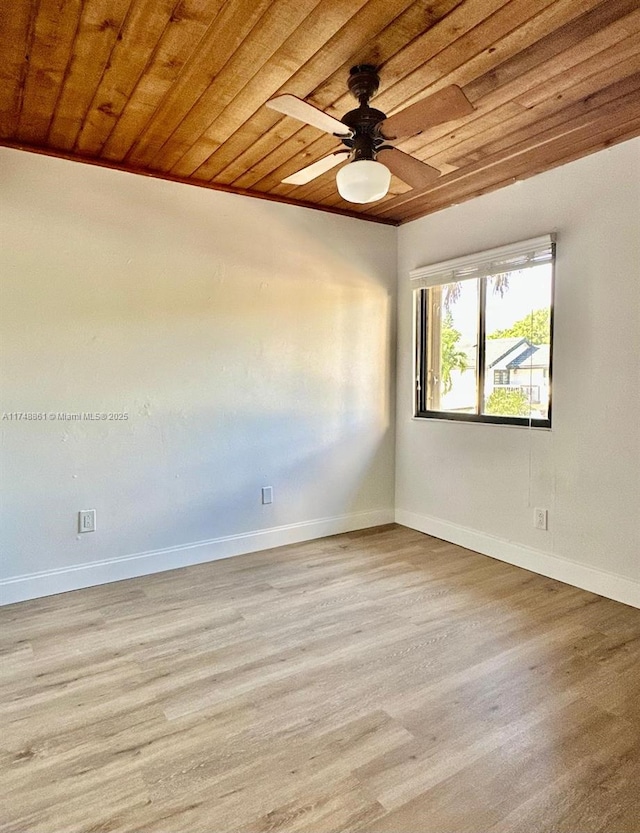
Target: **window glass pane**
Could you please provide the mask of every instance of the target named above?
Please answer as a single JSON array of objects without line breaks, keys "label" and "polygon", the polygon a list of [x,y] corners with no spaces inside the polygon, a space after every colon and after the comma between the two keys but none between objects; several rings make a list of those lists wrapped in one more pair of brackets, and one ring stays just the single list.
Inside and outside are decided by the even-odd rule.
[{"label": "window glass pane", "polygon": [[426,402],[428,410],[477,414],[477,348],[479,285],[475,279],[428,289],[427,299],[427,329]]},{"label": "window glass pane", "polygon": [[549,397],[550,319],[552,292],[552,267],[550,263],[489,278],[486,283],[485,331],[485,351],[483,413],[492,415],[544,419],[548,418]]}]

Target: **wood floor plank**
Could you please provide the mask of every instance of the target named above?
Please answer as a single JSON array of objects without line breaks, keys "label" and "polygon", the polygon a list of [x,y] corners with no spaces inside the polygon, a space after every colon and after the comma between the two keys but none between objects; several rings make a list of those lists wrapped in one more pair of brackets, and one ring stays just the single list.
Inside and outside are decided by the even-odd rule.
[{"label": "wood floor plank", "polygon": [[[597,768],[608,755],[601,756],[603,740],[621,759],[633,749],[634,741],[625,725],[586,703],[578,701],[558,710],[537,725],[537,732],[522,732],[464,767],[400,808],[373,823],[368,829],[374,833],[411,829],[432,833],[454,830],[458,833],[475,833],[488,830],[513,813],[533,794],[543,793],[549,787],[550,771],[556,773],[554,780],[564,781],[565,787],[575,783],[590,783]],[[528,830],[542,830],[532,818]],[[510,830],[528,829],[515,824]],[[605,820],[608,813],[600,813],[600,819]]]},{"label": "wood floor plank", "polygon": [[1,829],[13,833],[86,833],[90,831],[173,833],[342,833],[462,833],[530,831],[549,833],[638,833],[640,760],[640,611],[401,527],[389,525],[0,608],[0,743]]}]

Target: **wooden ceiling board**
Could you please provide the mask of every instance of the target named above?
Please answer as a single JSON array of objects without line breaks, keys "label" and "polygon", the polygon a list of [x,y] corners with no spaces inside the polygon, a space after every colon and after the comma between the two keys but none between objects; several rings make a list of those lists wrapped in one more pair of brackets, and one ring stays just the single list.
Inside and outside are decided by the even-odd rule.
[{"label": "wooden ceiling board", "polygon": [[[516,126],[530,124],[532,136],[541,115],[560,111],[565,106],[593,94],[611,83],[635,72],[640,44],[637,37],[625,39],[625,45],[622,49],[614,48],[590,57],[577,73],[572,69],[556,75],[551,61],[544,68],[544,72],[538,77],[550,79],[536,85],[534,78],[523,78],[516,88],[512,88],[512,97],[506,97],[504,89],[498,94],[486,97],[482,107],[472,119],[454,128],[454,132],[438,136],[424,134],[410,143],[410,151],[438,167],[447,160],[459,167],[467,161],[466,155],[485,144],[488,131],[493,130],[502,135]],[[617,56],[631,54],[631,59],[618,64]],[[611,61],[616,61],[613,72],[608,65]],[[522,95],[517,95],[517,89],[526,90]],[[601,73],[596,72],[602,67],[606,68]]]},{"label": "wooden ceiling board", "polygon": [[30,53],[34,37],[37,0],[22,2],[12,9],[8,3],[0,4],[0,42],[2,58],[0,62],[0,138],[15,137],[20,117],[24,96],[24,90],[28,66],[26,56]]},{"label": "wooden ceiling board", "polygon": [[[476,25],[483,23],[483,9],[494,8],[510,4],[505,0],[470,0],[459,6],[420,37],[381,66],[381,82],[379,91],[374,100],[375,106],[390,115],[397,111],[404,102],[411,103],[410,96],[415,87],[415,79],[410,77],[420,75],[419,83],[435,92],[436,84],[442,73],[432,65],[435,56],[442,50],[447,50],[452,41]],[[271,190],[275,193],[288,193],[290,186],[281,186],[280,181],[300,167],[331,151],[336,142],[332,137],[320,136],[311,128],[303,128],[297,135],[304,143],[304,149],[296,154],[293,147],[285,145],[275,151],[287,160],[254,185],[261,190]],[[354,106],[354,100],[345,90],[327,111],[338,118]],[[406,52],[410,53],[410,63],[406,57]],[[514,0],[519,3],[524,0]]]},{"label": "wooden ceiling board", "polygon": [[[576,32],[590,33],[591,14],[585,14],[565,25],[551,35],[540,39],[501,64],[498,70],[491,69],[464,86],[465,92],[476,107],[476,112],[460,122],[441,125],[403,143],[405,151],[429,156],[451,147],[453,161],[455,141],[481,134],[489,126],[500,123],[510,115],[517,115],[522,107],[528,106],[519,98],[532,89],[537,89],[540,83],[561,72],[573,62],[568,56],[575,41]],[[460,78],[466,67],[462,67],[455,75]],[[566,6],[570,10],[576,6],[570,3]]]},{"label": "wooden ceiling board", "polygon": [[[247,0],[8,0],[0,10],[0,144],[226,191],[312,207],[384,223],[401,224],[640,134],[640,8],[635,0]],[[267,99],[290,92],[338,118],[357,105],[345,86],[351,65],[371,62],[379,68],[382,83],[372,105],[391,115],[450,84],[459,84],[476,109],[469,116],[432,128],[396,144],[400,149],[443,171],[440,178],[415,191],[393,176],[389,195],[375,204],[355,205],[342,201],[335,187],[335,168],[302,187],[283,184],[282,179],[340,147],[335,138],[264,107]]]},{"label": "wooden ceiling board", "polygon": [[74,39],[80,22],[82,7],[81,0],[70,2],[61,8],[56,0],[40,0],[34,20],[34,35],[29,51],[29,61],[24,63],[23,99],[16,134],[20,140],[40,145],[46,142],[52,118],[69,62]]},{"label": "wooden ceiling board", "polygon": [[[394,212],[394,217],[399,224],[410,221],[496,190],[580,158],[590,153],[606,149],[617,143],[637,136],[640,129],[640,118],[634,118],[614,128],[605,120],[603,127],[597,134],[591,125],[588,129],[588,141],[579,143],[573,135],[564,143],[557,142],[549,147],[546,153],[532,152],[520,158],[519,165],[507,163],[500,167],[494,167],[476,179],[474,189],[470,188],[468,183],[463,183],[458,189],[451,187],[436,197],[426,198],[421,206],[406,206],[402,212]],[[383,214],[378,219],[384,219]]]},{"label": "wooden ceiling board", "polygon": [[96,89],[99,85],[125,21],[129,7],[129,0],[85,0],[64,77],[48,131],[47,144],[65,150],[72,150],[82,127]]},{"label": "wooden ceiling board", "polygon": [[[349,37],[341,50],[342,62],[329,73],[319,67],[314,77],[305,79],[312,92],[307,99],[321,109],[341,115],[356,104],[346,92],[346,79],[354,60],[358,63],[374,62],[379,65],[405,46],[411,37],[418,37],[424,28],[424,2],[407,4],[406,0],[386,0],[380,4],[368,3],[366,8],[374,7],[376,14],[365,28],[358,19],[355,31],[346,33]],[[250,147],[244,157],[245,169],[229,182],[235,185],[250,188],[289,158],[299,148],[317,141],[322,135],[315,130],[303,127],[293,119],[278,119],[274,135],[265,134],[258,145]],[[456,6],[460,4],[461,0],[439,0],[431,6],[430,20],[432,25]],[[355,58],[349,48],[349,41],[358,35],[358,47]],[[289,82],[280,92],[290,92],[303,96],[302,89],[297,92]],[[365,40],[367,33],[371,36],[376,26],[380,38]],[[339,98],[343,106],[338,108],[334,105]],[[328,147],[332,148],[336,141],[331,139]],[[330,43],[325,52],[331,54]],[[309,152],[309,161],[313,161]]]},{"label": "wooden ceiling board", "polygon": [[136,136],[131,149],[124,160],[138,167],[151,167],[155,170],[164,170],[156,165],[151,165],[152,160],[170,147],[175,133],[184,129],[185,120],[193,123],[199,112],[191,113],[205,96],[211,99],[211,89],[224,83],[226,66],[243,46],[248,65],[240,68],[240,77],[236,83],[241,83],[251,71],[246,45],[251,34],[263,15],[272,4],[270,0],[227,0],[207,31],[197,50],[193,51],[189,59],[175,81],[160,101],[149,122],[142,133]]},{"label": "wooden ceiling board", "polygon": [[[558,124],[578,111],[561,116],[565,106],[593,95],[613,82],[636,72],[640,42],[637,36],[628,37],[607,49],[591,53],[591,46],[599,48],[605,40],[598,34],[580,50],[569,50],[533,69],[488,95],[479,103],[477,112],[450,133],[446,133],[446,126],[427,132],[401,145],[405,149],[438,168],[447,161],[458,167],[477,161],[491,134],[503,137],[528,124],[532,140],[540,126],[541,116],[558,113]],[[615,30],[613,26],[606,34],[611,39]],[[617,27],[623,37],[627,28]],[[618,57],[627,58],[621,62],[616,61]],[[613,71],[608,66],[614,61]],[[587,59],[580,61],[587,54]]]},{"label": "wooden ceiling board", "polygon": [[[220,140],[220,147],[194,172],[193,176],[204,181],[214,180],[231,185],[244,176],[250,176],[259,163],[299,129],[294,119],[285,119],[279,114],[262,106],[242,125],[242,129],[227,135],[226,125],[216,122],[216,133]],[[376,35],[379,29],[380,8],[392,13],[397,9],[409,7],[406,12],[416,12],[416,31],[424,25],[424,12],[414,0],[369,0],[304,66],[300,67],[275,94],[288,92],[301,98],[306,96],[318,77],[326,78],[339,71],[343,80],[351,64],[355,47],[356,53]],[[373,52],[379,54],[374,45]],[[406,34],[404,42],[410,37]]]},{"label": "wooden ceiling board", "polygon": [[[483,133],[487,119],[496,121],[494,111],[497,106],[504,104],[507,112],[502,111],[498,118],[499,122],[509,113],[516,113],[520,107],[512,101],[516,91],[529,88],[549,67],[541,69],[532,69],[529,78],[516,78],[511,82],[512,86],[503,85],[496,88],[497,80],[493,80],[494,90],[487,93],[483,99],[474,98],[467,85],[463,88],[477,108],[476,112],[462,120],[441,125],[414,138],[398,143],[399,147],[406,152],[415,154],[420,158],[433,164],[429,158],[429,154],[424,152],[423,147],[437,136],[444,138],[445,146],[456,138],[456,129],[463,125],[469,125],[473,133]],[[439,82],[428,89],[434,91],[455,80],[462,81],[469,77],[477,76],[478,70],[486,67],[486,61],[492,47],[491,45],[478,56],[445,77]],[[541,28],[545,30],[549,26],[546,13],[540,13],[530,22],[536,25],[527,27],[529,37],[538,37]],[[521,27],[502,41],[503,54],[508,48],[506,42],[517,37],[521,46],[525,27]],[[572,1],[555,5],[554,10],[557,16],[558,8],[562,7],[566,14],[573,14],[577,5]],[[452,164],[457,165],[452,155],[447,161]],[[469,68],[469,64],[475,64],[475,72]]]},{"label": "wooden ceiling board", "polygon": [[[411,0],[369,0],[346,24],[332,36],[312,58],[292,75],[274,95],[290,93],[302,98],[306,98],[322,110],[333,104],[334,98],[326,98],[316,89],[320,79],[323,90],[326,86],[325,79],[339,79],[341,85],[340,96],[344,93],[345,80],[353,63],[381,63],[390,49],[400,48],[423,30],[425,23],[424,3]],[[249,187],[271,169],[269,161],[264,159],[301,129],[299,124],[264,107],[253,113],[242,129],[228,136],[221,133],[220,125],[216,123],[216,131],[222,141],[220,147],[193,174],[198,179],[219,181]],[[431,20],[435,20],[462,0],[439,0],[432,4]],[[380,28],[387,19],[389,23],[381,33]],[[256,167],[261,164],[263,173]]]},{"label": "wooden ceiling board", "polygon": [[[265,89],[263,97],[252,102],[254,107],[261,106],[279,84],[271,85],[271,77],[278,76],[280,51],[286,51],[286,43],[296,30],[302,27],[311,13],[318,4],[318,0],[279,0],[276,4],[270,3],[265,13],[168,140],[160,155],[153,160],[154,166],[162,170],[171,171],[179,161],[198,141],[225,107],[250,86],[256,74],[256,70],[265,69],[264,74],[259,73],[258,86],[264,81]],[[209,155],[210,151],[203,157],[199,153],[188,171],[173,171],[181,175],[189,175]],[[285,76],[287,60],[283,59]],[[307,39],[313,38],[307,33]]]},{"label": "wooden ceiling board", "polygon": [[[617,99],[595,111],[582,116],[572,125],[566,124],[562,129],[552,128],[538,135],[534,144],[530,139],[509,147],[508,153],[493,154],[468,167],[465,171],[452,174],[434,188],[426,189],[420,199],[440,208],[460,202],[464,198],[471,178],[475,186],[486,187],[497,177],[500,183],[506,179],[512,182],[529,175],[529,165],[545,163],[541,169],[545,170],[555,165],[555,157],[564,162],[567,154],[576,159],[581,149],[595,146],[600,149],[600,132],[606,137],[604,146],[608,146],[615,137],[616,128],[612,128],[612,115],[620,118],[623,127],[635,119],[640,111],[640,91]],[[418,209],[413,198],[402,195],[379,210],[379,215],[402,219],[413,218]]]},{"label": "wooden ceiling board", "polygon": [[[618,42],[605,56],[605,60],[615,60],[615,54],[626,54],[631,45],[624,35],[638,27],[638,11],[635,3],[636,10],[611,26],[585,39],[583,43],[561,52],[557,52],[553,58],[535,65],[532,54],[528,55],[524,66],[532,66],[523,75],[517,76],[512,71],[509,75],[511,80],[476,101],[477,112],[468,118],[464,126],[447,135],[445,126],[428,131],[401,145],[403,149],[437,166],[434,151],[440,151],[451,163],[458,164],[469,160],[456,159],[454,141],[468,129],[470,137],[475,137],[479,152],[483,142],[483,125],[487,120],[485,109],[491,113],[494,105],[503,106],[495,123],[499,125],[503,117],[505,130],[509,120],[507,113],[514,113],[519,95],[581,62],[581,58],[587,57],[582,66],[575,74],[574,80],[587,77],[591,70],[598,62],[593,60],[612,42]],[[553,93],[548,99],[550,110],[561,110],[565,102]],[[534,146],[539,126],[538,119],[532,119],[529,143]],[[371,208],[372,213],[383,215],[391,207],[381,202]],[[450,174],[434,187],[444,186],[449,181],[458,180],[460,175]],[[436,147],[423,144],[436,133],[441,143]],[[592,88],[585,91],[584,97],[588,98],[601,88]],[[631,4],[619,2],[618,6],[624,13]],[[540,55],[549,54],[541,41]],[[634,70],[629,63],[626,68],[631,74]],[[426,199],[430,187],[423,192]],[[631,37],[634,42],[638,41],[637,35]]]},{"label": "wooden ceiling board", "polygon": [[160,105],[171,91],[177,92],[177,82],[183,72],[187,73],[190,69],[189,62],[192,57],[213,49],[216,43],[211,33],[207,39],[207,32],[215,33],[213,26],[225,0],[182,0],[170,18],[146,65],[120,115],[114,119],[104,143],[101,156],[113,161],[123,161],[136,142],[140,140]]},{"label": "wooden ceiling board", "polygon": [[100,152],[113,126],[123,111],[150,59],[157,44],[164,33],[177,5],[176,0],[144,0],[131,6],[130,11],[117,38],[105,70],[93,96],[82,127],[75,144],[75,149],[84,154],[96,154]]},{"label": "wooden ceiling board", "polygon": [[[215,118],[210,117],[217,111],[211,107],[206,108],[206,127],[197,138],[194,130],[190,137],[190,143],[182,157],[173,165],[172,172],[189,177],[200,169],[213,153],[261,107],[265,100],[279,94],[285,87],[290,92],[289,84],[297,66],[304,66],[315,56],[323,50],[323,45],[331,36],[333,32],[339,30],[366,0],[353,0],[348,4],[335,5],[334,0],[323,0],[306,16],[300,15],[299,24],[279,48],[273,52],[241,90],[226,103],[222,99]],[[280,40],[266,31],[267,42],[276,42]],[[293,4],[300,11],[300,3],[294,0]],[[286,15],[284,19],[290,22],[291,18]]]},{"label": "wooden ceiling board", "polygon": [[553,31],[518,52],[507,60],[501,62],[487,73],[473,80],[467,85],[468,93],[476,100],[539,66],[544,62],[559,55],[564,51],[578,44],[591,35],[600,31],[605,31],[608,26],[638,8],[637,0],[610,0],[610,2],[595,2],[576,4],[569,4],[569,11],[574,6],[575,14]]},{"label": "wooden ceiling board", "polygon": [[595,136],[591,132],[588,150],[572,141],[565,146],[553,146],[546,155],[538,154],[522,159],[522,172],[518,172],[512,164],[503,169],[493,168],[491,175],[477,179],[475,188],[470,188],[468,182],[456,190],[452,188],[436,197],[426,198],[421,206],[402,212],[400,218],[396,220],[397,224],[402,224],[491,192],[575,160],[591,153],[606,149],[618,142],[625,141],[639,135],[640,127],[640,118],[635,118],[622,126],[610,127]]},{"label": "wooden ceiling board", "polygon": [[[532,4],[523,0],[513,0],[497,11],[487,20],[483,20],[470,32],[463,35],[448,46],[438,56],[442,70],[438,78],[433,68],[433,59],[429,60],[428,65],[414,71],[413,76],[418,72],[422,73],[422,84],[426,81],[424,73],[428,72],[433,80],[425,89],[429,93],[434,92],[451,83],[464,84],[468,78],[475,78],[489,69],[495,62],[496,40],[501,34],[500,47],[502,55],[515,54],[532,39],[536,40],[552,26],[548,12],[553,9],[553,21],[557,22],[561,13],[563,21],[569,15],[577,14],[578,7],[588,6],[588,0],[578,4],[575,0],[558,0],[551,8],[548,2],[544,11],[532,14]],[[414,96],[407,98],[407,93],[413,83],[413,77],[398,82],[388,91],[384,91],[375,98],[378,106],[390,115],[418,99]],[[288,193],[277,181],[289,174],[288,165],[295,169],[307,163],[299,158],[294,157],[285,168],[276,169],[270,180],[259,182],[256,186],[281,194]],[[412,153],[424,143],[423,135],[397,144],[403,151]],[[319,156],[329,151],[331,147],[323,136],[320,147]],[[446,133],[457,123],[453,122],[435,128]],[[473,55],[468,62],[460,63],[460,54]],[[466,118],[474,120],[481,115],[481,111]],[[513,28],[515,21],[530,24]],[[482,104],[470,97],[474,104],[480,108]],[[307,152],[319,146],[315,144],[307,148]],[[343,106],[348,107],[348,99],[344,98]]]},{"label": "wooden ceiling board", "polygon": [[[536,136],[545,131],[557,127],[562,128],[576,124],[583,113],[595,110],[610,99],[615,100],[636,87],[640,79],[637,73],[614,82],[606,88],[594,88],[588,93],[581,92],[577,99],[572,103],[570,89],[562,99],[566,105],[561,111],[551,107],[555,102],[543,102],[520,115],[512,118],[495,127],[485,131],[480,137],[474,138],[473,143],[467,142],[456,146],[454,160],[460,169],[478,162],[483,158],[507,149],[511,146],[530,139],[533,124],[535,124]],[[635,62],[640,70],[640,56]],[[478,147],[478,140],[482,143]]]},{"label": "wooden ceiling board", "polygon": [[[606,88],[592,86],[589,88],[584,81],[579,82],[587,88],[583,97],[578,99],[574,107],[569,109],[566,115],[559,120],[562,130],[562,124],[568,120],[577,119],[583,108],[580,105],[580,101],[584,101],[584,107],[593,108],[593,98],[600,91],[606,94]],[[567,52],[560,55],[535,70],[531,70],[528,75],[535,72],[538,79],[547,79],[554,76],[554,67],[564,69],[570,62],[567,57]],[[553,93],[546,101],[546,106],[538,105],[538,116],[556,111],[561,114],[567,102],[565,94],[559,98]],[[535,146],[541,129],[541,118],[535,118],[531,120],[527,139],[530,146]],[[535,82],[533,78],[529,77],[511,82],[513,91],[527,90],[532,88]],[[626,33],[633,26],[640,26],[640,13],[636,12],[627,17],[625,28],[616,27],[617,31]],[[433,153],[424,152],[425,148],[421,148],[413,146],[411,150],[415,155],[433,164]],[[477,148],[476,153],[478,157],[482,154],[483,132],[480,128],[476,127],[473,134],[477,142]],[[580,74],[576,73],[575,79],[590,78],[587,74],[593,64],[587,60]],[[456,172],[441,179],[436,187],[442,187],[449,181],[460,178],[460,172]],[[385,213],[390,207],[381,205],[371,208],[373,212]],[[450,159],[455,163],[469,163],[469,159],[461,158],[456,160],[454,153]],[[617,114],[614,106],[611,115],[615,119],[618,114],[621,118],[624,114],[621,108]],[[505,134],[509,128],[509,122],[507,118],[503,125]],[[445,152],[449,157],[448,150],[455,150],[455,146],[447,147],[445,143]],[[625,68],[633,74],[632,63],[628,63]],[[603,40],[600,33],[594,37],[594,42]],[[500,88],[502,93],[497,100],[504,100],[504,88]],[[612,58],[616,53],[614,49],[607,54]],[[475,120],[480,122],[482,113],[478,113]],[[511,97],[509,103],[514,103],[518,100]],[[634,43],[638,41],[637,35],[632,37]],[[629,39],[625,38],[623,43],[627,43]],[[588,54],[588,48],[582,54]],[[610,33],[607,37],[614,37]],[[603,82],[603,76],[599,81]],[[514,142],[516,141],[514,133]]]}]

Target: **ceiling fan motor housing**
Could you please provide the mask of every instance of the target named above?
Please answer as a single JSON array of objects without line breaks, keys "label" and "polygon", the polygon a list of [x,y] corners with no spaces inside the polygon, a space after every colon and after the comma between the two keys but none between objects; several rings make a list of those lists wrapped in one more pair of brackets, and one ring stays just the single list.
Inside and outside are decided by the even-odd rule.
[{"label": "ceiling fan motor housing", "polygon": [[379,110],[369,106],[368,102],[378,89],[379,85],[379,78],[376,68],[372,65],[360,65],[352,67],[348,81],[349,88],[354,97],[359,100],[360,106],[350,111],[343,116],[341,121],[350,128],[353,133],[351,137],[342,138],[343,143],[352,150],[352,161],[365,160],[375,160],[376,150],[384,141],[377,129],[378,125],[386,118],[386,114]]},{"label": "ceiling fan motor housing", "polygon": [[356,99],[362,104],[367,104],[370,98],[372,98],[378,90],[380,81],[376,66],[365,64],[355,66],[351,68],[348,83],[349,89]]}]

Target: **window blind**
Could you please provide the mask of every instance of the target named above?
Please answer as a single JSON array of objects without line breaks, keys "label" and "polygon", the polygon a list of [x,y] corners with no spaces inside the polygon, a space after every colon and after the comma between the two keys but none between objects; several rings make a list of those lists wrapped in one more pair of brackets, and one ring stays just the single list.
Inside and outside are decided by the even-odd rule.
[{"label": "window blind", "polygon": [[547,234],[542,236],[492,249],[421,267],[410,272],[410,282],[413,289],[417,289],[501,274],[534,266],[552,261],[555,234]]}]

